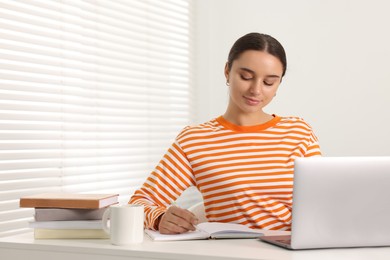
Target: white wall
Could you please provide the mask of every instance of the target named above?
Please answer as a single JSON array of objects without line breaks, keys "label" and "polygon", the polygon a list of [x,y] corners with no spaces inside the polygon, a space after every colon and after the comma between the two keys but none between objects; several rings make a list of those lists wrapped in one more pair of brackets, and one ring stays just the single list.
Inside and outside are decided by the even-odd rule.
[{"label": "white wall", "polygon": [[197,76],[196,88],[198,92],[198,122],[203,122],[224,113],[228,98],[223,71],[230,47],[238,37],[253,31],[267,33],[278,39],[286,49],[288,61],[287,73],[275,99],[265,111],[281,115],[294,115],[301,116],[312,125],[319,139],[324,155],[328,156],[357,155],[390,155],[390,69],[390,2],[385,0],[356,0],[296,0],[292,1],[272,0],[195,0],[197,25],[196,52]]}]

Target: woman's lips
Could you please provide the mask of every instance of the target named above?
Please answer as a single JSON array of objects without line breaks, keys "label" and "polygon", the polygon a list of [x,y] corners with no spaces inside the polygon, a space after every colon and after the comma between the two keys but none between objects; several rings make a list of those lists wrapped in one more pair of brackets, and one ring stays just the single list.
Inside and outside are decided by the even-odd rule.
[{"label": "woman's lips", "polygon": [[253,106],[258,105],[260,102],[260,100],[247,97],[244,96],[245,99],[247,104]]}]

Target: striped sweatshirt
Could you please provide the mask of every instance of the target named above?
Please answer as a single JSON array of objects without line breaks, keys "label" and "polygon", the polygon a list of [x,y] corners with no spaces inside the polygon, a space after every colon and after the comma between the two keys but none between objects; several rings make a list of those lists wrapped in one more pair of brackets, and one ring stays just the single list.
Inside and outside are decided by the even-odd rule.
[{"label": "striped sweatshirt", "polygon": [[250,126],[240,126],[230,123],[221,116],[203,124],[184,128],[141,188],[137,190],[131,198],[129,203],[145,205],[145,227],[151,229],[157,229],[157,218],[165,212],[168,206],[180,196],[184,190],[191,186],[196,186],[203,196],[208,221],[228,222],[244,224],[251,228],[279,230],[291,230],[291,220],[294,159],[298,157],[305,157],[321,155],[318,141],[311,128],[303,119],[296,117],[280,117],[275,115],[272,120],[260,125]]}]

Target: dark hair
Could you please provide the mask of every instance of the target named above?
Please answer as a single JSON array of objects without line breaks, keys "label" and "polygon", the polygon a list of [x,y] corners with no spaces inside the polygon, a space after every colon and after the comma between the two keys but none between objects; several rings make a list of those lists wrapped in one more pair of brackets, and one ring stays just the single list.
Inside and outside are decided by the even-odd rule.
[{"label": "dark hair", "polygon": [[229,53],[227,65],[230,72],[232,65],[233,61],[239,58],[242,53],[247,50],[254,50],[263,51],[268,53],[274,56],[279,59],[283,66],[283,70],[282,77],[284,76],[286,71],[287,65],[287,61],[285,51],[282,45],[276,39],[271,36],[266,34],[254,33],[250,33],[243,36],[236,41],[233,45]]}]

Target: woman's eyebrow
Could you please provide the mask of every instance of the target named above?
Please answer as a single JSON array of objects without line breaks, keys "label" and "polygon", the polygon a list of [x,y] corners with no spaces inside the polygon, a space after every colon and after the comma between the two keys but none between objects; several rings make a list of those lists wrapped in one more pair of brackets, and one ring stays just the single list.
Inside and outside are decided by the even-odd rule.
[{"label": "woman's eyebrow", "polygon": [[238,69],[254,74],[256,73],[254,71],[244,67],[242,67]]},{"label": "woman's eyebrow", "polygon": [[[256,74],[254,71],[245,67],[240,67],[239,69],[250,73],[252,74]],[[280,76],[278,75],[268,75],[265,77],[270,78],[280,78]]]}]

